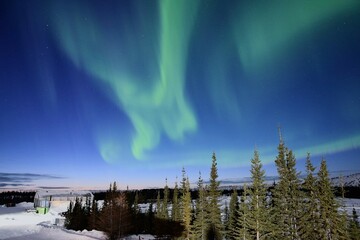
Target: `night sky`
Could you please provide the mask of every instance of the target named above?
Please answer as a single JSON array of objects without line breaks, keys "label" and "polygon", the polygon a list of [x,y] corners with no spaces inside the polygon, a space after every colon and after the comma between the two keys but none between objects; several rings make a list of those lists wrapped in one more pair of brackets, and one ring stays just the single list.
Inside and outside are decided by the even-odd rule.
[{"label": "night sky", "polygon": [[285,144],[295,152],[298,170],[304,172],[304,158],[307,152],[311,153],[316,167],[324,156],[331,172],[360,171],[360,0],[250,1],[181,0],[139,1],[34,1],[2,0],[0,7],[0,188],[73,187],[106,188],[111,181],[117,181],[122,188],[161,187],[165,185],[165,177],[171,187],[184,166],[192,182],[197,180],[199,170],[207,180],[210,168],[212,151],[217,154],[220,179],[249,177],[249,165],[254,149],[258,149],[267,175],[277,175],[274,161],[279,140],[278,129],[280,125]]}]

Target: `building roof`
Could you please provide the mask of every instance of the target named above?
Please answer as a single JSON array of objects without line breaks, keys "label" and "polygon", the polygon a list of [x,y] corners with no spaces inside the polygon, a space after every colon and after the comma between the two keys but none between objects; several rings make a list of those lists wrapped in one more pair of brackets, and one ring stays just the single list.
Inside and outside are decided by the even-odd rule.
[{"label": "building roof", "polygon": [[36,192],[35,197],[36,198],[44,198],[52,196],[53,197],[70,197],[68,196],[77,197],[92,197],[93,195],[90,191],[80,190],[40,190]]}]

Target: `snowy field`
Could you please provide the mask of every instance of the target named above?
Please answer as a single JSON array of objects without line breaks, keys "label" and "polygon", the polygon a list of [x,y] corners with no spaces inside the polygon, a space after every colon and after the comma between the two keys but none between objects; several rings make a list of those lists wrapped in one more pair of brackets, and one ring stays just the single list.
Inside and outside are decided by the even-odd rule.
[{"label": "snowy field", "polygon": [[354,207],[356,211],[358,216],[359,216],[358,220],[360,220],[360,199],[354,199],[346,198],[343,200],[339,200],[342,205],[344,206],[348,216],[352,216],[352,213]]},{"label": "snowy field", "polygon": [[[46,215],[36,214],[33,210],[33,203],[21,203],[16,205],[16,207],[10,207],[0,206],[0,239],[23,240],[65,240],[63,239],[72,240],[99,240],[106,239],[105,235],[99,231],[72,231],[56,225],[59,219],[65,219],[58,214],[67,210],[67,204],[64,204],[52,207]],[[343,203],[349,216],[351,216],[353,207],[355,208],[360,216],[360,199],[344,199]],[[138,236],[132,236],[124,239],[132,240],[130,239],[137,240],[139,239],[146,240],[154,239],[154,237],[147,235],[142,235]],[[229,204],[231,198],[222,196],[220,200],[222,205]],[[147,204],[141,204],[140,207],[144,212],[148,208]]]},{"label": "snowy field", "polygon": [[[33,203],[21,203],[16,205],[16,207],[10,207],[0,206],[0,239],[23,240],[94,240],[98,239],[99,240],[106,239],[105,235],[99,231],[72,231],[56,225],[56,219],[65,219],[58,214],[67,210],[67,204],[53,207],[46,215],[36,214],[33,210]],[[140,234],[140,239],[145,240],[154,239],[152,236],[146,235],[141,235]],[[132,236],[125,239],[134,239],[138,240],[139,236]]]}]

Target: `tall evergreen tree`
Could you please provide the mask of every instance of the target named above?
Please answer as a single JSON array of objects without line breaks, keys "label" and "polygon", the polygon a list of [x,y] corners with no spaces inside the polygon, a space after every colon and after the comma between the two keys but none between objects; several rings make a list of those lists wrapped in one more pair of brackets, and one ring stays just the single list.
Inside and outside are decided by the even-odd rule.
[{"label": "tall evergreen tree", "polygon": [[134,227],[134,233],[136,234],[140,234],[145,228],[145,223],[142,213],[141,215],[141,210],[139,206],[139,193],[140,192],[136,191],[133,203],[131,207],[132,213],[132,224]]},{"label": "tall evergreen tree", "polygon": [[126,200],[126,194],[121,192],[117,190],[116,182],[110,187],[110,188],[106,195],[106,204],[104,204],[99,215],[99,230],[103,231],[107,235],[108,239],[118,239],[123,236],[127,234],[131,231],[131,212],[129,208],[128,209],[128,204]]},{"label": "tall evergreen tree", "polygon": [[156,215],[154,215],[158,218],[162,218],[162,214],[161,210],[162,212],[161,201],[160,190],[158,190],[157,194],[156,209]]},{"label": "tall evergreen tree", "polygon": [[348,239],[346,228],[346,216],[338,211],[339,205],[335,198],[331,185],[329,175],[327,168],[326,161],[322,159],[320,168],[318,174],[318,178],[317,185],[319,193],[319,197],[320,213],[319,218],[321,226],[319,230],[319,237],[322,239]]},{"label": "tall evergreen tree", "polygon": [[182,198],[183,198],[186,187],[186,180],[187,178],[185,169],[183,166],[182,171],[182,178],[180,183],[180,187],[179,191],[181,200],[180,203],[180,217],[181,221],[183,219],[183,215],[184,209],[183,202]]},{"label": "tall evergreen tree", "polygon": [[204,240],[206,239],[207,219],[207,213],[206,209],[207,205],[206,196],[206,192],[201,174],[202,173],[199,173],[198,186],[198,196],[196,202],[195,215],[196,217],[194,223],[192,227],[193,239],[199,240]]},{"label": "tall evergreen tree", "polygon": [[316,178],[314,175],[315,168],[312,164],[310,159],[310,155],[308,152],[306,160],[306,169],[307,175],[303,183],[303,187],[305,194],[302,213],[300,221],[300,235],[302,239],[315,240],[319,238],[319,232],[321,228],[319,220],[319,208],[320,210],[318,198],[319,194],[316,184]]},{"label": "tall evergreen tree", "polygon": [[212,164],[210,174],[210,179],[208,201],[208,214],[209,224],[208,235],[208,239],[222,239],[223,226],[221,220],[221,214],[219,202],[220,193],[219,188],[220,182],[216,179],[218,178],[217,165],[217,161],[215,153],[213,153],[212,158]]},{"label": "tall evergreen tree", "polygon": [[232,193],[229,205],[229,215],[226,234],[226,239],[231,240],[236,240],[236,229],[238,229],[238,226],[237,222],[239,217],[239,206],[237,190],[234,188]]},{"label": "tall evergreen tree", "polygon": [[150,202],[149,207],[146,213],[147,220],[145,224],[145,231],[149,233],[153,233],[154,231],[154,217],[153,204],[154,203]]},{"label": "tall evergreen tree", "polygon": [[262,168],[262,164],[261,164],[258,151],[255,150],[253,159],[251,161],[251,170],[252,188],[249,192],[249,201],[250,209],[248,219],[249,227],[252,238],[258,240],[263,239],[271,234],[272,226],[270,220],[270,214],[267,202],[267,188],[265,184],[265,172]]},{"label": "tall evergreen tree", "polygon": [[89,220],[89,230],[97,229],[97,223],[99,215],[99,210],[97,201],[93,199],[91,207],[90,215]]},{"label": "tall evergreen tree", "polygon": [[223,236],[226,238],[224,239],[228,239],[227,235],[229,226],[229,220],[230,216],[229,205],[227,201],[225,200],[224,204],[224,208],[222,214],[223,230]]},{"label": "tall evergreen tree", "polygon": [[137,191],[136,190],[135,194],[133,206],[133,210],[135,214],[136,214],[140,213],[139,202],[139,192]]},{"label": "tall evergreen tree", "polygon": [[167,178],[166,180],[166,184],[164,188],[164,196],[161,206],[161,218],[165,219],[169,219],[168,209],[169,193],[169,189],[167,183]]},{"label": "tall evergreen tree", "polygon": [[278,230],[275,237],[279,239],[288,239],[292,240],[296,239],[300,239],[300,227],[299,223],[302,209],[301,206],[302,198],[300,188],[299,174],[296,170],[296,161],[292,151],[287,148],[281,137],[278,149],[278,155],[275,161],[279,177],[279,180],[274,189],[273,195],[274,207],[274,213],[276,216],[276,223]]},{"label": "tall evergreen tree", "polygon": [[243,193],[241,197],[239,208],[237,225],[236,232],[236,239],[239,240],[247,240],[251,239],[250,233],[249,230],[249,224],[248,220],[249,216],[249,205],[247,201],[248,190],[246,185],[244,185],[243,189]]},{"label": "tall evergreen tree", "polygon": [[179,197],[179,193],[178,184],[176,180],[173,195],[172,203],[171,214],[171,218],[173,221],[177,221],[177,222],[181,220],[180,215],[180,210]]},{"label": "tall evergreen tree", "polygon": [[182,202],[183,210],[183,217],[182,222],[184,229],[183,237],[186,239],[190,239],[191,235],[191,227],[190,225],[192,217],[191,215],[192,209],[191,210],[192,205],[191,202],[190,183],[188,178],[186,178],[185,185],[184,189],[183,190]]}]

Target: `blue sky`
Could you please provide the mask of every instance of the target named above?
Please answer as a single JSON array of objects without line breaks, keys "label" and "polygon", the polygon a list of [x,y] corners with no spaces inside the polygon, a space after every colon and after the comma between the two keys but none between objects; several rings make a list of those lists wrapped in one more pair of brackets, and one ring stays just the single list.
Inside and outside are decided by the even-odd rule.
[{"label": "blue sky", "polygon": [[[300,171],[304,170],[304,158],[309,151],[316,166],[324,156],[331,171],[360,170],[360,56],[360,3],[355,1],[234,1],[110,1],[105,4],[100,1],[17,1],[0,2],[0,112],[0,173],[9,174],[36,174],[29,186],[106,188],[111,181],[117,181],[121,187],[145,187],[164,186],[166,177],[171,186],[184,166],[192,181],[196,181],[200,170],[205,180],[209,173],[212,151],[217,153],[220,179],[249,177],[249,165],[254,149],[258,149],[267,175],[277,175],[274,163],[278,141],[278,126],[281,126],[285,142],[295,153]],[[2,188],[15,187],[10,180],[2,179]]]}]

